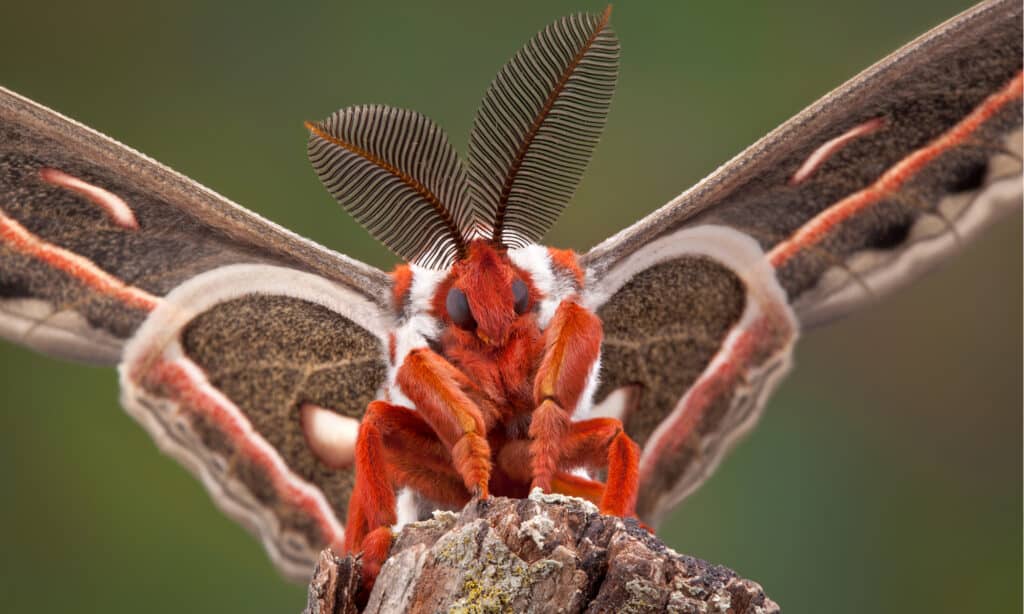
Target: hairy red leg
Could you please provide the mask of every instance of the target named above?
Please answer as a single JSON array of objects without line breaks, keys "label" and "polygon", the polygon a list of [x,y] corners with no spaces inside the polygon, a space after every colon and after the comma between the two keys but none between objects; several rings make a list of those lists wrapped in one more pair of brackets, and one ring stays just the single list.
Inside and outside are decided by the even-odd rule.
[{"label": "hairy red leg", "polygon": [[428,349],[421,348],[412,351],[407,355],[397,374],[397,381],[400,387],[451,453],[453,462],[467,489],[484,498],[488,497],[488,484],[491,470],[490,448],[486,438],[487,429],[481,412],[465,392],[471,386],[466,376],[438,354]]},{"label": "hairy red leg", "polygon": [[451,506],[462,506],[469,501],[470,495],[452,464],[452,457],[427,422],[415,410],[391,405],[386,413],[381,413],[377,423],[383,438],[385,461],[393,483],[397,486],[409,487],[431,501]]},{"label": "hairy red leg", "polygon": [[602,332],[600,320],[585,308],[572,301],[562,301],[545,332],[545,352],[535,380],[534,395],[537,408],[532,415],[529,433],[532,442],[530,449],[532,477],[532,487],[539,487],[546,491],[551,491],[551,481],[561,462],[561,444],[570,428],[570,416],[585,388],[591,368],[599,357]]},{"label": "hairy red leg", "polygon": [[559,493],[584,499],[590,501],[596,505],[600,505],[605,491],[605,485],[599,481],[589,479],[568,473],[560,472],[555,474],[552,480],[552,490]]},{"label": "hairy red leg", "polygon": [[533,413],[529,430],[532,481],[531,488],[540,488],[547,492],[551,491],[551,481],[561,460],[560,443],[569,429],[569,415],[551,399],[545,399]]},{"label": "hairy red leg", "polygon": [[607,450],[613,438],[623,430],[623,425],[619,420],[612,418],[593,418],[572,423],[571,431],[561,444],[566,463],[569,468],[584,467],[595,469],[604,468],[607,462]]},{"label": "hairy red leg", "polygon": [[356,480],[350,500],[346,531],[345,552],[362,552],[364,588],[371,590],[377,574],[387,556],[392,537],[391,528],[397,521],[395,491],[397,487],[409,486],[429,499],[448,504],[461,504],[468,500],[469,495],[451,464],[451,459],[445,447],[425,421],[414,410],[375,400],[369,406],[360,427],[356,445]]},{"label": "hairy red leg", "polygon": [[[513,440],[505,444],[498,453],[497,463],[501,470],[513,479],[522,482],[530,482],[532,475],[530,465],[530,440]],[[555,472],[551,480],[551,491],[585,499],[599,506],[604,493],[605,486],[602,482],[585,478],[561,470]],[[595,464],[603,468],[603,461]],[[600,441],[593,445],[602,445]],[[577,462],[576,466],[585,465]]]},{"label": "hairy red leg", "polygon": [[362,542],[361,575],[365,595],[369,595],[372,590],[381,568],[388,555],[393,537],[390,527],[379,527],[369,533]]},{"label": "hairy red leg", "polygon": [[[596,418],[577,422],[571,422],[567,433],[559,443],[560,462],[551,479],[551,491],[587,499],[598,505],[602,512],[622,516],[633,516],[638,488],[639,448],[625,433],[620,421],[610,418]],[[515,440],[506,443],[499,452],[497,461],[502,470],[515,480],[524,481],[531,479],[531,465],[533,441]],[[608,480],[607,484],[573,475],[567,472],[578,467],[593,469],[607,469]]]},{"label": "hairy red leg", "polygon": [[345,552],[356,552],[361,550],[362,542],[369,532],[380,527],[388,527],[396,523],[396,502],[393,488],[385,466],[382,436],[375,422],[378,413],[390,407],[387,403],[376,401],[369,405],[365,416],[360,425],[356,443],[355,468],[355,482],[350,500],[345,533]]},{"label": "hairy red leg", "polygon": [[639,483],[639,463],[640,451],[636,443],[632,441],[624,431],[620,431],[612,441],[608,449],[608,467],[607,478],[604,495],[599,506],[603,513],[621,516],[635,516],[635,508]]},{"label": "hairy red leg", "polygon": [[607,480],[599,505],[603,513],[621,516],[634,516],[639,479],[639,447],[627,436],[620,421],[610,418],[596,418],[573,423],[571,431],[563,441],[564,468],[584,466],[590,468],[607,467]]}]

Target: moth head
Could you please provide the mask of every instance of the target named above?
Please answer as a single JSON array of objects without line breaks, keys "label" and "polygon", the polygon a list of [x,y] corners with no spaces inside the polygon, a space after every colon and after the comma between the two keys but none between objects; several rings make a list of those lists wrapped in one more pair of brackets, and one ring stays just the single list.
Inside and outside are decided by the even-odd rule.
[{"label": "moth head", "polygon": [[527,328],[536,326],[536,321],[531,312],[538,294],[527,274],[513,265],[505,249],[483,240],[469,242],[466,257],[453,264],[448,280],[440,285],[434,301],[435,311],[443,316],[450,332],[466,346],[504,347],[513,336]]}]

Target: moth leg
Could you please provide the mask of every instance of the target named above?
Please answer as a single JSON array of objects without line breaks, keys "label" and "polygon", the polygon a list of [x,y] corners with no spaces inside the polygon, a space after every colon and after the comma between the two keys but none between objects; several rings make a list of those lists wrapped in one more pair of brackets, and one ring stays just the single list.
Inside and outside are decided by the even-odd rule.
[{"label": "moth leg", "polygon": [[626,434],[620,421],[610,418],[596,418],[572,423],[571,430],[563,441],[564,467],[607,468],[607,480],[598,506],[602,513],[621,516],[634,516],[639,480],[639,447]]},{"label": "moth leg", "polygon": [[565,472],[557,472],[552,480],[552,491],[559,493],[584,499],[600,506],[605,493],[605,484],[601,482]]},{"label": "moth leg", "polygon": [[420,414],[450,451],[453,463],[467,490],[483,498],[488,497],[488,486],[491,470],[491,450],[486,438],[487,428],[482,412],[466,393],[473,386],[464,374],[438,354],[426,348],[418,348],[408,353],[397,374],[397,382],[405,395],[413,402]]},{"label": "moth leg", "polygon": [[[588,500],[596,505],[600,505],[606,487],[602,482],[575,475],[563,470],[555,473],[552,478],[551,491]],[[530,460],[530,440],[513,440],[505,444],[500,450],[497,457],[497,465],[510,477],[521,482],[527,482],[531,481]]]},{"label": "moth leg", "polygon": [[416,411],[382,401],[374,401],[369,406],[360,427],[356,445],[356,478],[349,506],[345,547],[346,552],[362,552],[363,580],[367,590],[371,589],[381,565],[386,558],[391,544],[391,526],[397,523],[395,489],[402,487],[410,487],[429,499],[450,505],[462,505],[469,500],[469,494],[452,465],[450,455],[431,427]]},{"label": "moth leg", "polygon": [[538,487],[546,491],[551,491],[553,477],[558,470],[562,454],[561,446],[563,440],[570,430],[570,418],[585,388],[591,368],[599,358],[602,330],[600,321],[594,314],[575,302],[566,300],[559,305],[545,333],[545,352],[534,383],[534,395],[537,408],[533,413],[529,430],[532,479],[531,487]]},{"label": "moth leg", "polygon": [[470,494],[454,467],[450,453],[431,427],[416,410],[389,404],[386,410],[378,410],[376,417],[377,426],[382,436],[385,461],[389,475],[395,488],[408,487],[430,500],[447,506],[462,507],[470,500]]},{"label": "moth leg", "polygon": [[358,431],[355,456],[355,482],[350,500],[345,530],[345,553],[363,552],[363,583],[367,590],[371,589],[381,565],[386,558],[391,541],[391,532],[389,527],[397,522],[396,501],[393,487],[385,467],[383,439],[377,423],[379,413],[387,411],[390,405],[376,401],[370,404]]}]

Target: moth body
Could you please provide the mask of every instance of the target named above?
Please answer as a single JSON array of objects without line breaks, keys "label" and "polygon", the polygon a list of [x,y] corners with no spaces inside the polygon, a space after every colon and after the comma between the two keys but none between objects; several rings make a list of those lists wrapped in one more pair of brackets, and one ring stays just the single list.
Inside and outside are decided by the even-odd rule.
[{"label": "moth body", "polygon": [[[444,274],[405,264],[393,272],[393,296],[399,327],[388,337],[390,372],[387,396],[371,404],[357,438],[356,478],[346,531],[346,549],[363,551],[372,578],[383,557],[392,526],[408,520],[399,516],[393,487],[402,488],[431,507],[459,507],[473,496],[497,495],[523,498],[533,487],[589,498],[607,513],[632,516],[636,498],[639,450],[615,418],[572,419],[591,404],[603,335],[599,319],[581,304],[584,276],[572,252],[532,246],[508,249],[480,239],[468,243],[466,255]],[[607,469],[609,486],[589,478],[587,471]],[[422,505],[407,507],[415,515]]]}]

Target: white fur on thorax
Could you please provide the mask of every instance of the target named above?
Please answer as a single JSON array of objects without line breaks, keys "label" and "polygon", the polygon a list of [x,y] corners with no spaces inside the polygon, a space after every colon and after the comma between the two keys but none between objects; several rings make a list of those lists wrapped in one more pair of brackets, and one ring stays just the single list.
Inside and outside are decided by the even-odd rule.
[{"label": "white fur on thorax", "polygon": [[396,533],[402,530],[405,525],[420,520],[418,506],[418,495],[410,488],[403,488],[399,493],[396,500],[396,514],[397,522],[390,528]]},{"label": "white fur on thorax", "polygon": [[395,348],[394,361],[389,365],[388,378],[388,390],[390,402],[414,409],[413,404],[401,390],[396,381],[398,369],[403,363],[407,355],[413,350],[429,347],[429,341],[437,341],[442,329],[442,321],[432,313],[432,301],[439,285],[448,275],[448,271],[430,269],[410,264],[412,278],[407,301],[401,308],[402,312],[399,325],[394,332],[395,338]]},{"label": "white fur on thorax", "polygon": [[542,295],[538,309],[538,324],[542,330],[546,329],[560,303],[579,291],[568,275],[561,274],[554,269],[548,248],[537,244],[533,244],[525,247],[509,250],[508,255],[513,264],[530,274],[534,286]]},{"label": "white fur on thorax", "polygon": [[[581,289],[569,271],[555,270],[548,247],[534,244],[521,248],[509,250],[508,255],[513,264],[529,273],[534,286],[542,295],[538,308],[538,323],[541,330],[545,330],[562,302],[577,295]],[[588,418],[593,402],[593,398],[598,388],[601,359],[599,355],[589,370],[585,386],[573,414],[574,421]]]}]

